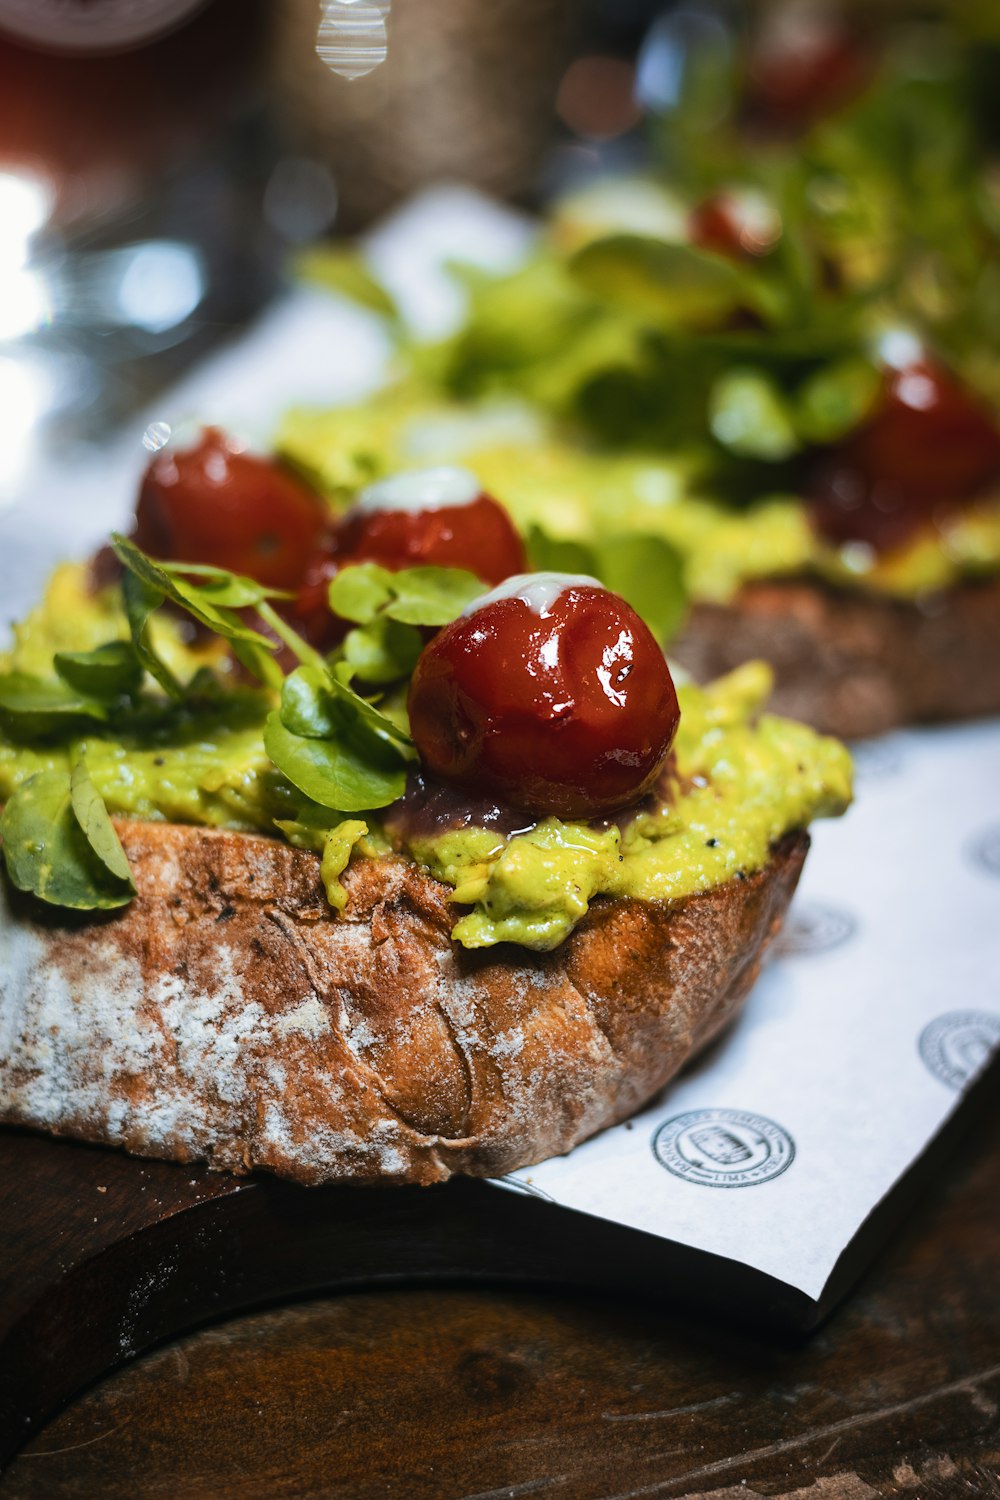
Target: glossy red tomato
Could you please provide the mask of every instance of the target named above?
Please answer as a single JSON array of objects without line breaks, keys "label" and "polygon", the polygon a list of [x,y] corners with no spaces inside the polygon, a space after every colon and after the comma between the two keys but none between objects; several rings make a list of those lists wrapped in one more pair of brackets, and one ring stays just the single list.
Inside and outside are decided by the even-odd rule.
[{"label": "glossy red tomato", "polygon": [[823,459],[812,482],[812,516],[819,532],[835,544],[858,539],[883,552],[903,543],[916,529],[1000,481],[1000,433],[990,413],[942,367],[925,360],[890,373],[884,396],[875,416],[860,430]]},{"label": "glossy red tomato", "polygon": [[135,541],[155,558],[209,564],[249,576],[272,588],[297,587],[328,523],[322,502],[307,486],[273,460],[243,451],[238,443],[218,428],[206,428],[193,447],[163,450],[150,464],[142,481],[136,514]]},{"label": "glossy red tomato", "polygon": [[487,583],[497,583],[527,567],[523,544],[509,516],[495,500],[479,490],[464,503],[420,508],[412,504],[406,508],[376,504],[377,496],[373,486],[371,504],[362,504],[347,513],[338,533],[338,549],[342,562],[372,561],[392,570],[418,566],[443,566],[467,569]]},{"label": "glossy red tomato", "polygon": [[782,227],[779,215],[763,196],[753,191],[730,190],[717,192],[700,201],[690,212],[687,229],[692,244],[730,259],[746,259],[767,254],[780,238]]},{"label": "glossy red tomato", "polygon": [[795,133],[832,114],[856,98],[868,84],[874,71],[876,55],[872,42],[837,19],[822,13],[784,16],[779,9],[776,20],[764,30],[755,47],[748,67],[746,104],[751,121],[782,133]]},{"label": "glossy red tomato", "polygon": [[293,600],[280,606],[282,612],[298,632],[315,647],[325,652],[330,650],[341,641],[350,627],[349,623],[332,613],[328,600],[329,585],[342,563],[335,541],[331,541],[310,558]]},{"label": "glossy red tomato", "polygon": [[537,814],[570,818],[599,816],[631,804],[653,787],[673,741],[680,716],[676,693],[663,653],[646,625],[626,602],[593,582],[556,574],[535,574],[509,580],[507,597],[501,589],[445,628],[424,648],[411,682],[408,704],[412,734],[426,768],[437,776]]}]

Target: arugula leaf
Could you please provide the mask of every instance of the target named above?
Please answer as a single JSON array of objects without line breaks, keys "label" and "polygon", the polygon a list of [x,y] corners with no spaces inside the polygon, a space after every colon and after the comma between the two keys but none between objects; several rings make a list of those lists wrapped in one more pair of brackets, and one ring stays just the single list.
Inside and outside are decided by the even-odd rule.
[{"label": "arugula leaf", "polygon": [[135,894],[135,886],[127,859],[104,802],[90,778],[83,752],[78,752],[71,769],[70,784],[72,808],[81,829],[91,849],[113,878],[124,884],[131,893]]},{"label": "arugula leaf", "polygon": [[45,735],[61,729],[70,729],[81,720],[105,721],[108,711],[104,704],[80,692],[65,682],[50,680],[19,671],[0,674],[0,716],[6,717],[14,731],[29,737]]},{"label": "arugula leaf", "polygon": [[132,643],[123,641],[111,641],[90,651],[56,653],[54,657],[55,668],[61,678],[80,693],[102,701],[111,701],[135,693],[141,684],[143,669]]},{"label": "arugula leaf", "polygon": [[406,765],[373,740],[361,749],[346,737],[333,740],[306,737],[295,734],[285,726],[277,710],[267,718],[264,734],[264,744],[269,757],[290,782],[317,804],[347,812],[358,812],[385,806],[399,798],[406,788]]},{"label": "arugula leaf", "polygon": [[654,534],[640,533],[601,534],[591,542],[553,538],[534,523],[525,540],[533,568],[589,574],[626,600],[646,622],[659,641],[669,640],[683,620],[688,601],[683,558],[677,549],[665,539]]},{"label": "arugula leaf", "polygon": [[[95,813],[83,779],[77,781],[77,798],[91,834],[102,847],[99,853],[81,823],[74,804],[74,789],[69,771],[53,769],[34,773],[13,792],[0,815],[0,833],[7,870],[13,885],[51,904],[77,910],[112,909],[126,904],[135,892],[130,873],[123,877],[115,872],[122,864],[111,851],[99,815]],[[105,861],[110,856],[116,868]]]}]

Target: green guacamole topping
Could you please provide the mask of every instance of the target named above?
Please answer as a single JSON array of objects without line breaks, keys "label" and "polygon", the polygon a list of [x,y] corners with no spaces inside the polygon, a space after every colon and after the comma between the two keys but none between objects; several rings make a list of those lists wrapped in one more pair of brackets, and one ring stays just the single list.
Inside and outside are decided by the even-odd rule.
[{"label": "green guacamole topping", "polygon": [[[617,822],[568,823],[550,817],[509,838],[482,827],[449,829],[404,840],[394,846],[452,888],[457,910],[453,938],[469,948],[510,942],[545,951],[561,943],[598,895],[669,901],[712,887],[764,866],[776,839],[816,817],[840,815],[851,800],[851,764],[844,746],[803,726],[760,711],[771,685],[769,668],[753,662],[706,688],[679,685],[682,718],[675,746],[676,766],[666,797]],[[218,675],[202,690],[175,702],[147,692],[105,722],[90,722],[75,735],[25,733],[16,716],[0,712],[0,801],[7,803],[30,782],[48,793],[54,775],[86,776],[111,815],[191,823],[278,835],[321,854],[323,878],[332,907],[342,910],[347,897],[339,878],[353,858],[378,858],[393,849],[378,808],[353,810],[325,806],[288,779],[265,750],[264,729],[276,698],[268,691],[228,684]],[[91,597],[77,568],[59,569],[45,599],[17,631],[14,647],[0,663],[5,674],[32,671],[54,684],[54,651],[67,647],[67,610],[72,610],[74,647],[121,638],[123,618],[113,593]],[[181,675],[202,664],[211,650],[192,651],[169,616],[158,620],[158,643]],[[288,710],[290,723],[316,712],[319,701],[299,688]],[[94,897],[71,904],[121,904],[104,898],[110,877],[103,871]],[[394,583],[396,601],[407,599],[405,581]]]},{"label": "green guacamole topping", "polygon": [[279,437],[280,448],[335,502],[345,502],[361,484],[396,469],[450,460],[468,466],[525,530],[537,523],[557,539],[587,539],[599,554],[602,536],[623,531],[656,536],[671,544],[683,560],[686,590],[691,599],[723,603],[733,598],[743,584],[756,580],[813,574],[835,584],[910,598],[1000,569],[1000,496],[990,496],[948,514],[896,551],[880,557],[864,546],[831,547],[814,534],[803,503],[795,496],[777,493],[738,507],[727,505],[703,492],[704,482],[691,455],[668,457],[651,451],[595,452],[523,403],[502,399],[461,406],[431,401],[416,387],[405,385],[368,400],[363,407],[289,412]]}]

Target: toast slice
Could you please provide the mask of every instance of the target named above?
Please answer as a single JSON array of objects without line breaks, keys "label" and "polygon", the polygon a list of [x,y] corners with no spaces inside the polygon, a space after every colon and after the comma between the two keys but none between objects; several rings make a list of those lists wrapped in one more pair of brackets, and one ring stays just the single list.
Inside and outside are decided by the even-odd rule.
[{"label": "toast slice", "polygon": [[431,1183],[457,1173],[495,1176],[561,1152],[637,1110],[731,1019],[747,994],[792,896],[810,840],[804,831],[784,836],[760,872],[670,904],[601,899],[561,947],[544,955],[509,946],[469,953],[452,943],[450,893],[412,862],[393,857],[357,860],[344,876],[349,904],[339,917],[327,906],[317,856],[263,836],[124,819],[116,822],[139,892],[129,908],[103,918],[71,919],[0,888],[0,1120],[182,1162],[201,1160],[237,1174],[261,1167],[306,1185],[337,1181]]},{"label": "toast slice", "polygon": [[915,602],[803,580],[778,580],[745,585],[731,604],[695,603],[683,632],[670,646],[670,656],[704,683],[758,656],[768,661],[775,670],[775,689],[768,708],[775,713],[802,720],[821,731],[849,739],[867,738],[905,724],[961,719],[1000,712],[1000,575],[989,579],[964,582]]}]

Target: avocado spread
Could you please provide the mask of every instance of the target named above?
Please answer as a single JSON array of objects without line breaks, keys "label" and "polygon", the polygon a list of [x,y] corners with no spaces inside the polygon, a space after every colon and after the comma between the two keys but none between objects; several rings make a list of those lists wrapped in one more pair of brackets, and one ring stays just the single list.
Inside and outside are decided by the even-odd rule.
[{"label": "avocado spread", "polygon": [[278,440],[284,453],[335,501],[348,499],[361,484],[395,468],[455,460],[469,467],[523,528],[537,522],[557,538],[575,540],[627,529],[660,536],[674,546],[683,558],[687,592],[693,600],[723,603],[733,598],[744,582],[812,573],[838,585],[911,598],[950,586],[962,578],[1000,571],[1000,496],[990,496],[947,513],[895,551],[880,556],[864,545],[830,546],[814,532],[801,499],[780,493],[737,508],[701,493],[697,464],[690,455],[596,452],[567,437],[533,407],[507,399],[462,406],[429,401],[407,385],[389,390],[360,407],[290,412]]},{"label": "avocado spread", "polygon": [[[452,888],[458,913],[453,937],[468,948],[510,941],[535,949],[550,950],[569,934],[597,895],[671,901],[763,867],[774,840],[817,817],[839,815],[851,800],[851,763],[844,746],[796,723],[759,712],[770,687],[769,668],[753,662],[704,689],[680,684],[681,722],[675,746],[676,764],[662,799],[647,800],[634,814],[611,821],[568,823],[550,817],[510,836],[485,827],[444,828],[392,841],[378,812],[353,817],[313,803],[283,776],[264,749],[265,721],[275,702],[270,691],[225,683],[225,672],[216,672],[214,689],[176,703],[153,696],[116,723],[89,724],[81,739],[26,734],[0,712],[0,802],[39,771],[67,771],[72,757],[83,757],[91,782],[111,814],[277,834],[323,854],[322,876],[332,905],[340,910],[347,898],[338,879],[352,857],[379,857],[395,847]],[[53,654],[67,645],[67,621],[72,620],[73,646],[96,645],[127,633],[115,591],[91,595],[82,568],[67,565],[55,573],[44,601],[16,631],[13,648],[0,662],[0,670],[53,675]],[[218,646],[193,648],[169,614],[156,618],[158,648],[180,670],[204,664]]]}]

